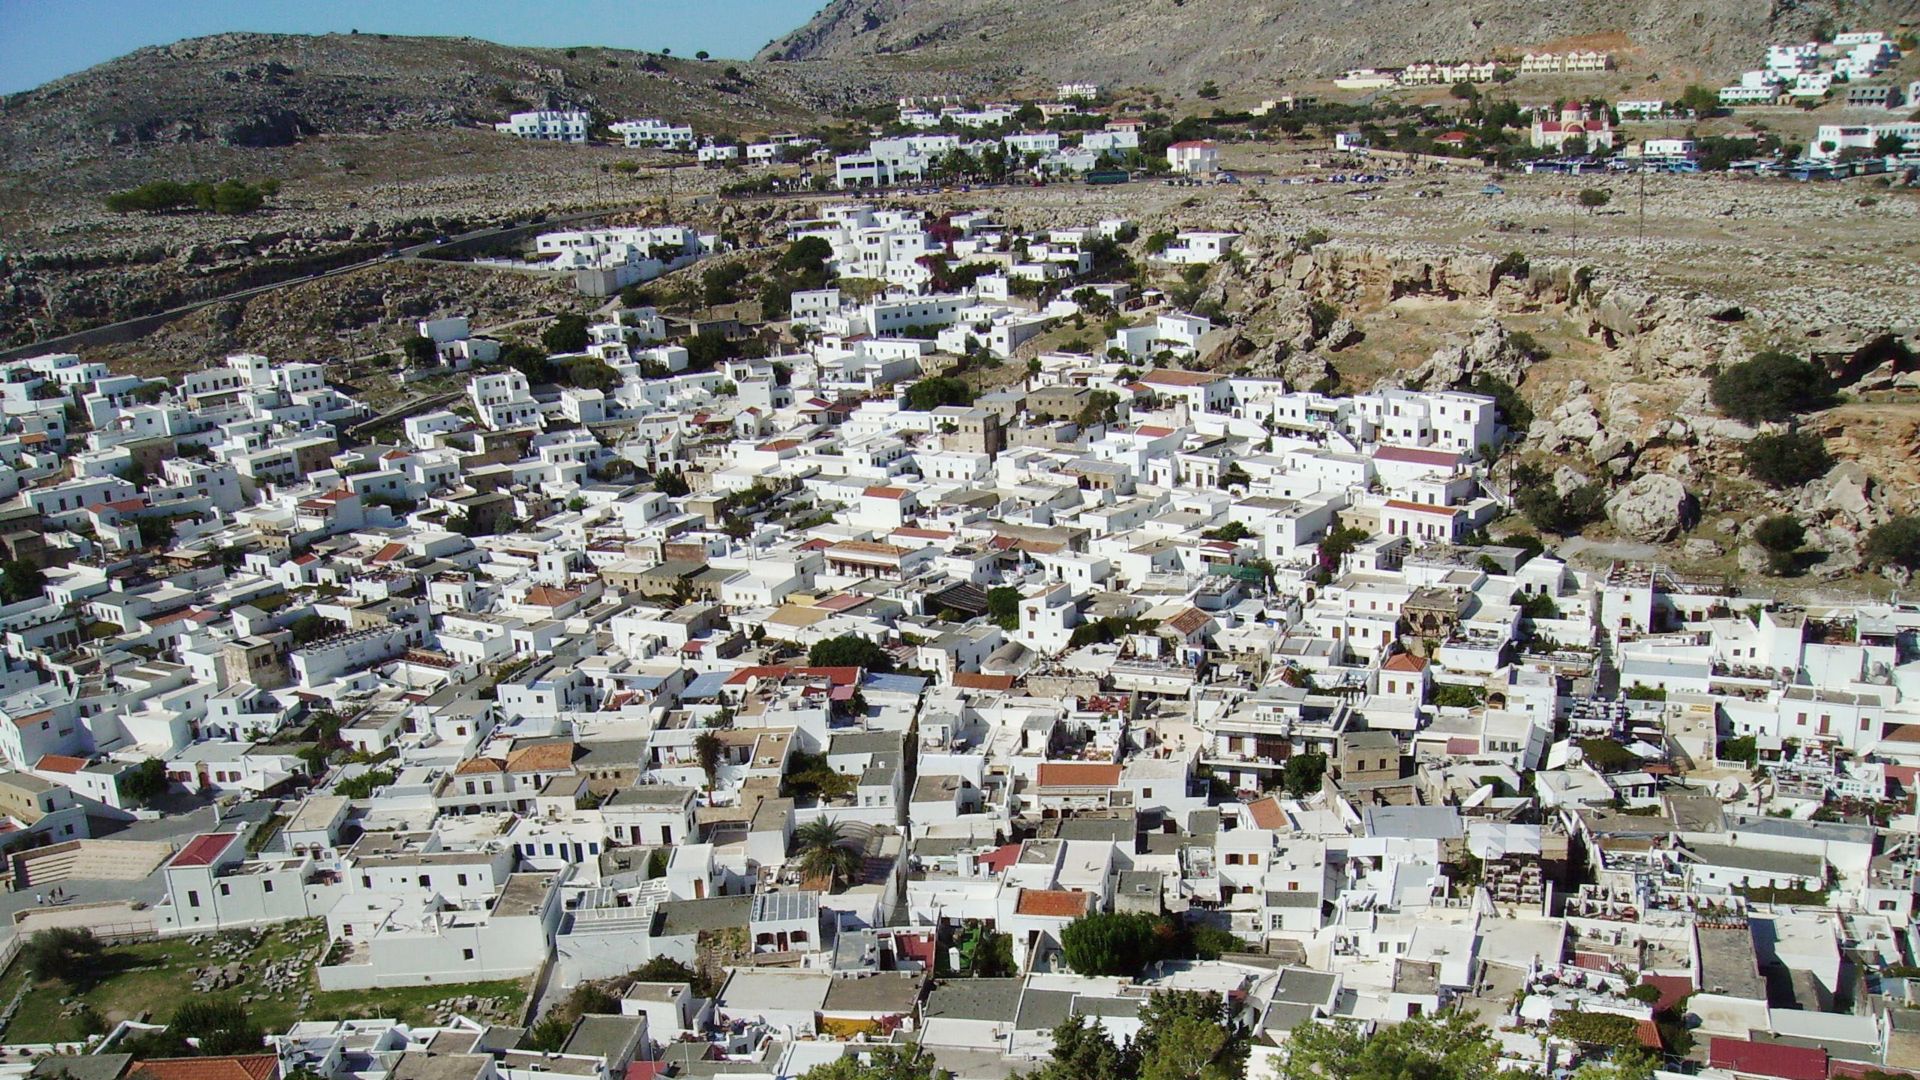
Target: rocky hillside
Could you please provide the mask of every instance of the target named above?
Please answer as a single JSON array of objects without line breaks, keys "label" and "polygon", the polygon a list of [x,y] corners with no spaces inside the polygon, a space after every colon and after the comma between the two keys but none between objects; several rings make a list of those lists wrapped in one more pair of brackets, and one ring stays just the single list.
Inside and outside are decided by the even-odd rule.
[{"label": "rocky hillside", "polygon": [[[311,137],[442,131],[491,123],[520,108],[586,108],[609,116],[660,115],[728,132],[764,130],[898,94],[900,77],[882,65],[784,66],[698,61],[593,46],[565,50],[510,47],[472,39],[390,37],[373,34],[308,36],[235,33],[148,48],[0,101],[0,170],[63,184],[65,170],[104,158],[191,158],[191,153],[168,155],[169,148],[281,148]],[[955,89],[963,89],[968,77],[955,75]]]},{"label": "rocky hillside", "polygon": [[1035,78],[1090,78],[1117,85],[1191,85],[1202,79],[1270,81],[1277,77],[1327,75],[1350,67],[1485,56],[1589,36],[1598,45],[1628,52],[1647,62],[1726,72],[1747,64],[1768,41],[1804,39],[1822,28],[1867,27],[1889,29],[1917,17],[1911,0],[1466,0],[1065,0],[1037,5],[1011,0],[832,0],[811,22],[762,50],[761,59],[814,60],[910,53],[943,68],[958,64],[989,65],[1004,73]]}]

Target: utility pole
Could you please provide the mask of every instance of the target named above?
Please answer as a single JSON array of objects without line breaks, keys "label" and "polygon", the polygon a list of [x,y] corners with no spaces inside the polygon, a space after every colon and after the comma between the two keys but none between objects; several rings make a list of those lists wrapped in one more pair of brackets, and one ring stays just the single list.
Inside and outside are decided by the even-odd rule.
[{"label": "utility pole", "polygon": [[1643,165],[1642,170],[1638,172],[1638,238],[1644,241],[1645,231],[1645,199],[1646,175]]}]

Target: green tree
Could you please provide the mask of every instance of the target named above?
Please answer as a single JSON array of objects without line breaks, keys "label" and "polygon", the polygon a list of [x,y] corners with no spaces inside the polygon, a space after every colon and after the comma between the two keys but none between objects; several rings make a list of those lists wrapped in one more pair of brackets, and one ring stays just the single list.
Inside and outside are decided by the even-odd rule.
[{"label": "green tree", "polygon": [[104,944],[88,928],[52,927],[27,937],[19,953],[19,961],[38,978],[57,978],[75,990],[82,992],[92,987],[104,973],[108,955]]},{"label": "green tree", "polygon": [[1808,431],[1792,431],[1778,434],[1762,434],[1749,441],[1743,449],[1746,471],[1755,479],[1774,488],[1794,487],[1824,474],[1832,467],[1832,459],[1823,440],[1818,434]]},{"label": "green tree", "polygon": [[170,787],[164,761],[158,758],[147,758],[118,777],[118,786],[121,793],[143,806],[149,806],[166,794]]},{"label": "green tree", "polygon": [[175,1013],[168,1026],[168,1035],[197,1040],[200,1053],[207,1056],[220,1056],[259,1052],[265,1040],[265,1031],[239,1002],[231,999],[210,999],[195,997],[184,1002]]},{"label": "green tree", "polygon": [[852,878],[862,866],[862,854],[848,846],[843,828],[839,823],[818,818],[796,829],[794,834],[796,850],[802,872],[809,877],[825,877],[830,883]]},{"label": "green tree", "polygon": [[1354,1023],[1342,1021],[1332,1024],[1304,1023],[1296,1026],[1286,1040],[1287,1053],[1277,1072],[1281,1080],[1495,1080],[1499,1076],[1498,1049],[1486,1027],[1461,1010],[1437,1015],[1422,1015],[1386,1027],[1367,1037]]},{"label": "green tree", "polygon": [[1805,541],[1805,527],[1795,518],[1784,514],[1770,517],[1760,522],[1753,533],[1754,540],[1768,554],[1770,574],[1785,575],[1795,570],[1797,552]]},{"label": "green tree", "polygon": [[1579,192],[1577,198],[1580,205],[1591,212],[1609,204],[1611,200],[1611,194],[1603,189],[1587,188]]},{"label": "green tree", "polygon": [[1877,568],[1896,567],[1910,571],[1920,569],[1920,517],[1897,517],[1871,529],[1863,546],[1863,556],[1869,564]]},{"label": "green tree", "polygon": [[340,781],[334,786],[333,793],[351,799],[366,799],[377,789],[392,783],[397,778],[393,771],[382,769],[374,769]]},{"label": "green tree", "polygon": [[1155,917],[1141,913],[1096,913],[1081,917],[1068,924],[1061,933],[1062,950],[1069,966],[1080,975],[1135,976],[1149,963],[1160,957],[1162,951],[1161,922]]},{"label": "green tree", "polygon": [[324,639],[340,632],[343,628],[339,622],[317,614],[309,613],[299,617],[288,626],[294,646],[298,647]]},{"label": "green tree", "polygon": [[1826,407],[1833,401],[1833,387],[1825,371],[1810,362],[1777,350],[1767,350],[1747,361],[1730,366],[1714,377],[1710,389],[1711,401],[1725,414],[1746,423],[1786,420],[1797,414]]},{"label": "green tree", "polygon": [[695,739],[694,748],[699,764],[706,777],[706,786],[710,792],[717,781],[717,771],[724,755],[724,742],[714,731],[704,731]]},{"label": "green tree", "polygon": [[1118,1045],[1099,1023],[1079,1015],[1075,1015],[1052,1028],[1053,1050],[1050,1060],[1027,1076],[1027,1080],[1135,1080],[1139,1073],[1138,1058],[1130,1046]]},{"label": "green tree", "polygon": [[952,1080],[952,1073],[935,1066],[930,1055],[918,1052],[917,1048],[877,1045],[868,1053],[851,1052],[829,1063],[817,1066],[802,1075],[802,1080]]},{"label": "green tree", "polygon": [[1356,527],[1338,526],[1333,529],[1318,544],[1317,553],[1320,566],[1330,572],[1337,571],[1343,558],[1354,550],[1360,542],[1369,538],[1370,534]]},{"label": "green tree", "polygon": [[46,579],[42,570],[30,561],[14,559],[0,563],[0,601],[11,604],[42,595],[45,589]]},{"label": "green tree", "polygon": [[936,377],[920,380],[907,388],[902,406],[907,410],[923,412],[950,405],[964,406],[970,404],[974,397],[974,392],[968,384],[960,379],[948,377]]},{"label": "green tree", "polygon": [[992,589],[987,593],[987,615],[992,622],[1006,630],[1018,629],[1019,621],[1019,605],[1022,595],[1017,588],[1009,586],[1000,586]]},{"label": "green tree", "polygon": [[549,354],[577,353],[585,350],[589,344],[588,321],[585,316],[573,313],[564,313],[556,316],[543,331],[541,337],[542,344]]},{"label": "green tree", "polygon": [[621,384],[622,378],[616,370],[602,360],[594,357],[582,357],[570,361],[564,369],[567,381],[575,387],[610,392]]},{"label": "green tree", "polygon": [[402,351],[409,362],[416,367],[434,367],[438,361],[437,347],[433,339],[423,336],[414,336],[403,340]]},{"label": "green tree", "polygon": [[857,667],[876,673],[891,673],[894,665],[888,653],[878,645],[864,638],[850,634],[817,642],[810,648],[808,656],[809,664],[816,667]]},{"label": "green tree", "polygon": [[557,1053],[565,1044],[573,1029],[574,1021],[561,1015],[557,1007],[552,1009],[528,1030],[524,1043],[527,1048],[543,1053]]},{"label": "green tree", "polygon": [[1289,796],[1297,799],[1308,797],[1321,789],[1329,758],[1323,753],[1306,752],[1290,756],[1281,770],[1280,784]]}]

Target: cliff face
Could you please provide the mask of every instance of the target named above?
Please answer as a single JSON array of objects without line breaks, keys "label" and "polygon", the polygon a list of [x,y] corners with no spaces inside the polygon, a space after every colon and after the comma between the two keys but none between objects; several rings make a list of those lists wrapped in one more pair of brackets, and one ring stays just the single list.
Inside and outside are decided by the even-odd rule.
[{"label": "cliff face", "polygon": [[1087,78],[1119,85],[1191,85],[1203,79],[1269,81],[1278,77],[1326,75],[1354,66],[1471,58],[1588,37],[1592,46],[1632,52],[1649,62],[1726,71],[1749,65],[1769,41],[1804,39],[1823,28],[1892,28],[1916,17],[1913,3],[1894,0],[1581,0],[1541,3],[1530,0],[1060,0],[1039,6],[1011,0],[832,0],[811,22],[763,49],[760,59],[813,60],[908,53],[931,62],[978,64],[1033,78]]}]

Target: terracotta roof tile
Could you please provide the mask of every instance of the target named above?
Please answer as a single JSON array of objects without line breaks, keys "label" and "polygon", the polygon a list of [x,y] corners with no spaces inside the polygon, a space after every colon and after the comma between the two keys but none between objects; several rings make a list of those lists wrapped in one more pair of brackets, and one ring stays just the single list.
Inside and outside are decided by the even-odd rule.
[{"label": "terracotta roof tile", "polygon": [[1032,916],[1062,918],[1076,918],[1087,913],[1090,894],[1073,890],[1056,890],[1022,889],[1016,908],[1018,914]]},{"label": "terracotta roof tile", "polygon": [[1113,764],[1046,762],[1039,765],[1036,771],[1036,782],[1039,787],[1059,786],[1080,787],[1111,787],[1118,784],[1123,772],[1122,766]]},{"label": "terracotta roof tile", "polygon": [[128,1071],[128,1077],[144,1077],[150,1080],[272,1080],[279,1075],[278,1057],[273,1054],[161,1059],[139,1061],[132,1064]]}]

